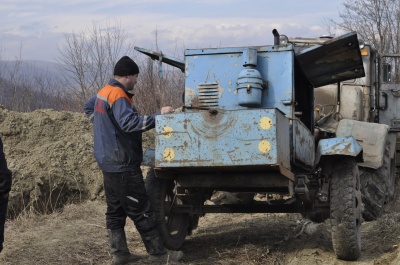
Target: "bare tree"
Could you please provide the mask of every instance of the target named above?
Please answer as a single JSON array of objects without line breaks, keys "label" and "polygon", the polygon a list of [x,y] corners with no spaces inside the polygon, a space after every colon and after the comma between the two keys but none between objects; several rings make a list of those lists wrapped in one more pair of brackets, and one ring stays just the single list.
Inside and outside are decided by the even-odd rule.
[{"label": "bare tree", "polygon": [[[5,82],[4,73],[6,65],[7,64],[3,64],[0,68],[0,104],[2,104],[4,100],[5,90],[4,92],[5,86]],[[0,47],[0,60],[1,60],[3,53],[3,49],[1,45]]]},{"label": "bare tree", "polygon": [[137,61],[140,65],[140,72],[138,82],[135,86],[134,91],[135,96],[133,98],[134,103],[139,112],[145,114],[153,113],[159,111],[161,107],[167,105],[175,107],[173,108],[181,107],[183,103],[182,101],[182,97],[184,89],[184,75],[180,70],[168,65],[162,65],[162,76],[160,73],[160,66],[158,61],[154,61],[148,57],[142,57]]},{"label": "bare tree", "polygon": [[[135,92],[134,103],[140,113],[153,113],[160,110],[161,107],[167,105],[176,108],[183,106],[184,84],[184,75],[181,70],[171,66],[152,59],[149,57],[141,54],[138,58],[138,60],[140,67],[140,73],[138,83],[135,87]],[[157,27],[154,31],[155,41],[155,50],[157,54],[163,54],[160,50],[158,44],[158,30]],[[183,50],[179,50],[176,46],[174,54],[165,54],[176,58],[179,58],[183,56]],[[149,46],[144,48],[152,50]],[[175,53],[179,53],[178,57]]]},{"label": "bare tree", "polygon": [[[329,31],[335,28],[348,32],[352,31],[356,31],[360,39],[369,44],[381,54],[391,53],[394,54],[400,54],[400,0],[344,0],[343,6],[345,11],[339,12],[340,22],[332,20],[325,21],[324,28]],[[395,60],[389,63],[393,66],[394,81],[400,81],[400,64],[399,60]]]},{"label": "bare tree", "polygon": [[31,62],[26,62],[20,59],[15,61],[7,62],[8,66],[3,68],[2,76],[0,79],[0,93],[1,91],[0,104],[11,110],[25,112],[32,111],[38,109],[51,108],[57,110],[62,110],[61,105],[54,99],[58,98],[62,91],[56,76],[55,76],[49,72],[44,72],[36,67],[36,64]]},{"label": "bare tree", "polygon": [[105,85],[109,78],[112,77],[112,69],[118,59],[124,54],[129,54],[133,49],[129,41],[127,43],[127,36],[124,32],[119,24],[116,23],[112,26],[107,25],[105,26],[93,24],[91,29],[79,33],[65,34],[66,45],[59,49],[59,54],[58,61],[61,67],[60,71],[63,77],[63,84],[68,92],[68,96],[76,98],[76,104],[81,107],[83,102],[95,94],[101,87]]},{"label": "bare tree", "polygon": [[61,71],[64,75],[64,85],[66,89],[66,98],[73,99],[76,106],[70,106],[74,110],[82,109],[82,104],[104,86],[112,76],[114,66],[118,59],[123,55],[129,55],[138,63],[140,70],[139,79],[138,83],[135,87],[135,96],[133,99],[136,107],[141,113],[146,114],[153,113],[160,110],[161,106],[170,105],[177,107],[182,106],[183,82],[183,75],[180,71],[168,66],[163,65],[163,75],[161,76],[159,70],[159,64],[146,57],[135,57],[140,53],[134,53],[132,46],[118,23],[113,27],[102,27],[94,24],[90,30],[78,34],[74,33],[65,35],[66,45],[61,49],[59,49],[60,55],[58,61],[61,65]]},{"label": "bare tree", "polygon": [[[60,83],[56,76],[47,68],[46,72],[35,61],[24,61],[22,58],[22,46],[21,44],[19,56],[13,61],[2,61],[0,65],[0,104],[11,110],[25,112],[32,111],[38,109],[51,108],[57,110],[61,110],[60,106],[55,99],[58,98],[61,91]],[[0,56],[2,51],[0,46]]]},{"label": "bare tree", "polygon": [[343,20],[339,22],[331,20],[327,21],[324,26],[327,30],[331,31],[333,25],[342,30],[347,32],[352,31],[356,31],[360,38],[371,45],[381,53],[400,53],[400,0],[344,0],[343,4],[344,8],[344,12],[339,12],[339,17]]}]

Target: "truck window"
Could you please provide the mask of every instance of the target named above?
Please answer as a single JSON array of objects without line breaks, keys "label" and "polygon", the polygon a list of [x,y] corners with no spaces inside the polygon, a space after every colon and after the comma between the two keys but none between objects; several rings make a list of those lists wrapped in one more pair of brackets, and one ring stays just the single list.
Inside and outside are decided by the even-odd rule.
[{"label": "truck window", "polygon": [[384,63],[383,66],[383,82],[388,83],[392,82],[391,81],[391,65],[387,63]]}]

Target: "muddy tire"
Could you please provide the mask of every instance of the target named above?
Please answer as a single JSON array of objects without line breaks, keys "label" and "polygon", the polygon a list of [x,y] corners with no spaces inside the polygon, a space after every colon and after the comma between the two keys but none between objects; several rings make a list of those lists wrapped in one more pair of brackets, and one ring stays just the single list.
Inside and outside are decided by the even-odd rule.
[{"label": "muddy tire", "polygon": [[189,222],[190,224],[189,214],[183,213],[171,213],[169,210],[172,204],[183,204],[178,198],[174,196],[175,182],[171,180],[156,178],[153,170],[150,170],[145,180],[146,189],[151,202],[151,207],[155,214],[158,230],[166,248],[173,250],[180,250],[189,231]]},{"label": "muddy tire", "polygon": [[388,202],[392,201],[395,197],[396,173],[396,150],[394,150],[394,153],[393,158],[390,159],[390,172],[388,184],[388,191],[387,189],[388,197]]},{"label": "muddy tire", "polygon": [[334,170],[331,175],[330,192],[330,199],[331,203],[330,208],[330,215],[332,231],[332,242],[334,250],[338,258],[344,260],[355,260],[359,258],[361,251],[361,239],[360,228],[362,220],[361,215],[361,200],[360,183],[358,167],[354,159],[350,157],[338,158],[333,166]]},{"label": "muddy tire", "polygon": [[387,183],[380,177],[382,175],[376,170],[366,168],[360,176],[361,181],[362,201],[364,205],[364,209],[362,215],[365,221],[372,221],[378,219],[382,214],[385,201],[385,196],[387,187]]},{"label": "muddy tire", "polygon": [[385,147],[385,150],[383,158],[383,163],[380,168],[376,169],[365,168],[360,176],[361,184],[362,199],[364,206],[363,216],[364,220],[369,221],[375,220],[381,216],[383,212],[384,204],[393,199],[394,195],[395,185],[395,158],[390,160],[390,147],[388,142]]}]

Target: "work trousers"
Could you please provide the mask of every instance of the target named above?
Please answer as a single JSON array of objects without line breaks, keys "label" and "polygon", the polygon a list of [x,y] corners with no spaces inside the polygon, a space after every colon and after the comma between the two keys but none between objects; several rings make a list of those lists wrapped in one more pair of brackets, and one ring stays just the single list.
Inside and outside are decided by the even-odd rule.
[{"label": "work trousers", "polygon": [[156,225],[154,213],[150,209],[150,202],[146,192],[142,172],[139,167],[138,170],[126,172],[115,173],[103,172],[104,184],[107,205],[106,218],[106,223],[107,229],[114,230],[123,229],[126,223],[126,217],[129,217],[134,223],[136,228],[143,238],[147,236],[147,235],[156,233]]},{"label": "work trousers", "polygon": [[3,248],[4,236],[4,230],[7,213],[8,200],[8,196],[4,195],[5,194],[0,194],[0,252],[1,252]]},{"label": "work trousers", "polygon": [[[8,201],[8,195],[11,188],[12,181],[12,177],[11,172],[7,169],[6,165],[4,170],[4,168],[0,168],[0,252],[1,252],[3,248],[4,236],[4,231],[5,223],[7,215]],[[3,165],[5,164],[0,164]]]}]

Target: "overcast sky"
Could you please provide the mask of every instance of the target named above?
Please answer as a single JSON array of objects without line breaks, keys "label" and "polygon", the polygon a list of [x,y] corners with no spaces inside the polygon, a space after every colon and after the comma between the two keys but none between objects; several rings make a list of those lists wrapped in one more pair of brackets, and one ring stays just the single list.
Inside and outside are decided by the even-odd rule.
[{"label": "overcast sky", "polygon": [[20,57],[24,60],[37,60],[54,61],[58,54],[58,47],[62,47],[64,42],[64,33],[78,33],[92,28],[93,24],[104,25],[112,25],[118,23],[128,36],[133,45],[145,48],[155,48],[155,31],[157,30],[158,48],[167,55],[173,55],[175,51],[185,48],[224,47],[273,44],[272,30],[276,28],[279,33],[292,37],[317,37],[328,33],[323,29],[324,20],[329,19],[339,20],[339,11],[343,9],[343,0],[250,0],[246,1],[232,0],[0,0],[0,39],[1,53],[0,60],[13,60]]}]

